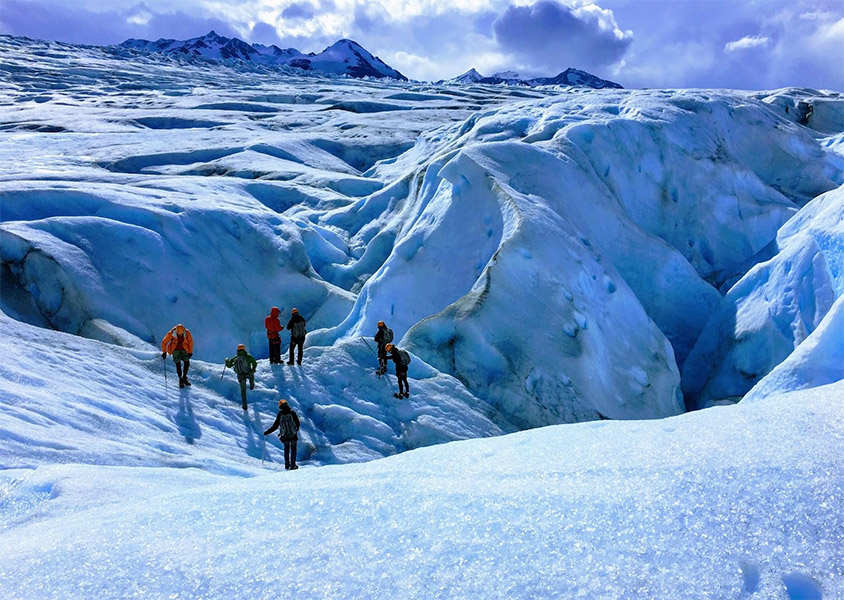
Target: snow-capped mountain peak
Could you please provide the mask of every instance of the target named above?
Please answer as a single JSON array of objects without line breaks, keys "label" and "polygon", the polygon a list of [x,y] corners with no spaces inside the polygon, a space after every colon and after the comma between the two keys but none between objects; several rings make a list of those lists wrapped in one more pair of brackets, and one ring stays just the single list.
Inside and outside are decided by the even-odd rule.
[{"label": "snow-capped mountain peak", "polygon": [[218,34],[213,30],[203,36],[186,40],[160,39],[154,42],[140,39],[131,39],[121,43],[122,47],[145,52],[195,56],[215,60],[229,60],[279,66],[285,65],[305,70],[360,77],[389,78],[406,80],[405,76],[382,61],[353,40],[345,39],[340,40],[319,53],[304,54],[295,48],[282,49],[274,45],[249,44],[237,38],[228,38]]},{"label": "snow-capped mountain peak", "polygon": [[498,72],[488,77],[482,75],[474,67],[470,70],[452,79],[439,83],[456,84],[475,84],[473,83],[500,85],[510,85],[531,87],[551,85],[580,86],[590,87],[599,89],[608,88],[620,89],[622,86],[614,82],[602,79],[587,72],[577,69],[569,68],[554,77],[540,77],[529,79],[520,78],[519,73],[511,70]]},{"label": "snow-capped mountain peak", "polygon": [[452,79],[448,80],[448,83],[460,83],[465,84],[476,83],[485,77],[481,74],[473,67],[464,73]]},{"label": "snow-capped mountain peak", "polygon": [[504,71],[497,72],[490,76],[494,78],[507,79],[514,79],[512,80],[520,79],[520,76],[518,72],[511,70],[506,70]]}]

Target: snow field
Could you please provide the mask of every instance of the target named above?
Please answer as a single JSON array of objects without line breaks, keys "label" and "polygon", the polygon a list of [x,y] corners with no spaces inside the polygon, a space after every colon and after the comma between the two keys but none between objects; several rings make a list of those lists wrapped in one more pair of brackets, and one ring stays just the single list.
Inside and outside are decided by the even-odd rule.
[{"label": "snow field", "polygon": [[843,594],[841,504],[844,494],[839,457],[844,447],[839,385],[649,422],[605,422],[551,427],[490,439],[465,441],[417,450],[379,461],[250,477],[224,478],[194,470],[57,465],[32,472],[5,472],[3,503],[14,507],[14,525],[0,533],[0,595],[17,598],[66,597],[140,598],[144,597],[251,598],[290,593],[303,598],[472,597],[505,598],[566,597],[611,598],[835,598]]},{"label": "snow field", "polygon": [[239,473],[255,468],[255,460],[284,461],[276,435],[262,436],[276,416],[278,399],[285,397],[303,421],[298,451],[301,462],[314,465],[370,460],[417,447],[460,439],[496,435],[514,428],[493,408],[469,394],[457,380],[434,371],[417,359],[410,369],[411,399],[399,400],[391,397],[396,388],[394,375],[379,379],[374,373],[378,362],[361,340],[332,348],[306,349],[303,366],[272,365],[260,360],[254,390],[248,392],[249,411],[242,411],[236,375],[219,365],[192,359],[189,376],[194,386],[179,390],[173,360],[162,361],[158,352],[132,350],[18,323],[3,315],[2,347],[6,355],[20,357],[0,369],[5,383],[0,411],[0,446],[3,468],[30,468],[57,463],[108,465],[195,467],[218,473]]}]

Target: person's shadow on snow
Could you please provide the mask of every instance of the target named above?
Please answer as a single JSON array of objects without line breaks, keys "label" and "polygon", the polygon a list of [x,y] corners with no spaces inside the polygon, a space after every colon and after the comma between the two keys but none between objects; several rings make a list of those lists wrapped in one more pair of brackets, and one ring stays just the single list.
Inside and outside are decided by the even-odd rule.
[{"label": "person's shadow on snow", "polygon": [[188,444],[192,444],[201,437],[202,433],[199,425],[194,415],[189,393],[184,389],[180,390],[178,411],[174,419],[179,432],[185,439]]},{"label": "person's shadow on snow", "polygon": [[250,457],[260,459],[264,458],[265,447],[261,417],[257,407],[253,406],[250,407],[254,418],[250,418],[248,411],[243,411],[243,420],[246,427],[246,452]]}]

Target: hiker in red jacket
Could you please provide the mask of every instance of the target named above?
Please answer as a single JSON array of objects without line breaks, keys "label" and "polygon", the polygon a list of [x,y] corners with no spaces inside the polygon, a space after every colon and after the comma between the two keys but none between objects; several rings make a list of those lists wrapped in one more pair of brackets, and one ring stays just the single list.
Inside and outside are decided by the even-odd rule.
[{"label": "hiker in red jacket", "polygon": [[269,360],[270,364],[282,364],[281,355],[281,340],[280,333],[283,328],[278,318],[280,311],[278,307],[272,307],[270,315],[265,318],[265,327],[267,332],[267,336],[269,344]]}]

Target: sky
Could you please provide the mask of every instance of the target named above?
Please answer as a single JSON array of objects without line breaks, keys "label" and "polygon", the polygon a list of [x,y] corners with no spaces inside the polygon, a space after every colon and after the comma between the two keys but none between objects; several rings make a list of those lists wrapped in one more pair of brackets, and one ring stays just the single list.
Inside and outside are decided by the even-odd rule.
[{"label": "sky", "polygon": [[473,67],[485,75],[509,69],[526,76],[550,76],[573,66],[630,87],[683,87],[765,89],[797,86],[844,91],[844,0],[499,0],[0,0],[0,34],[100,45],[118,43],[129,38],[158,39],[189,39],[211,31],[249,41],[317,52],[341,38],[351,38],[412,79],[433,80],[453,77]]}]

